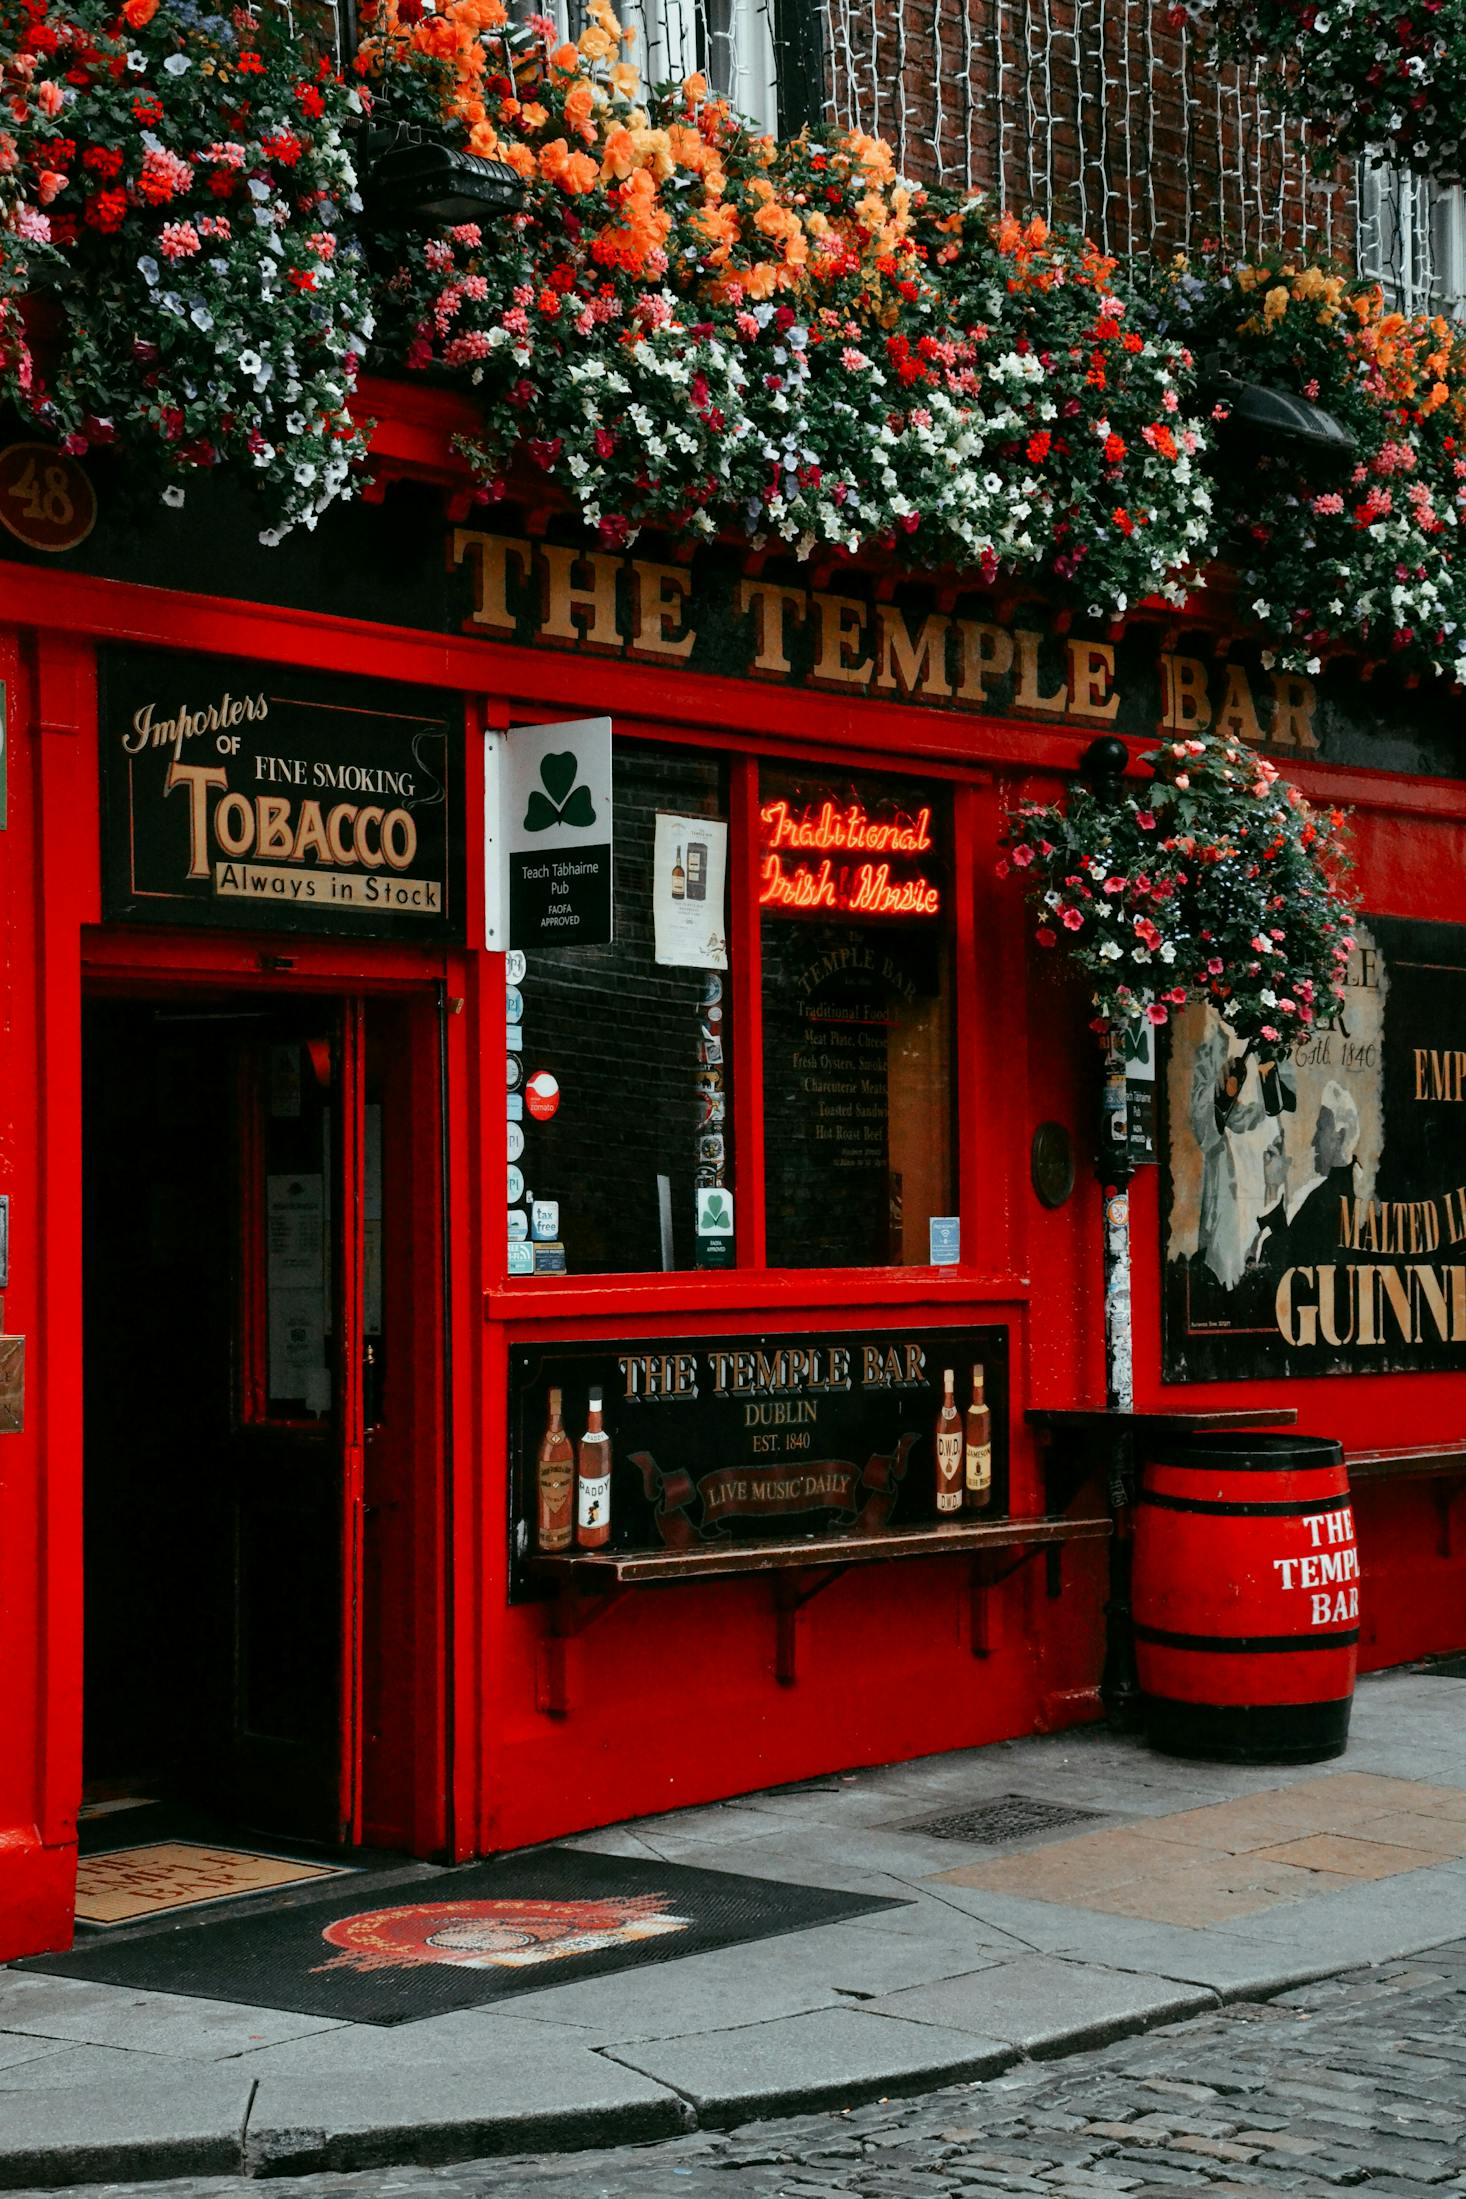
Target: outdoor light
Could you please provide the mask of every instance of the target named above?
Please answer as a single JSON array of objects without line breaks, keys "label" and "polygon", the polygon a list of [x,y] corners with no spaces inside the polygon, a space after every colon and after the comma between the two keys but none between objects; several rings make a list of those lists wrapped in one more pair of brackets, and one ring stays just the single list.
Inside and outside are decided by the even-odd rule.
[{"label": "outdoor light", "polygon": [[384,150],[371,158],[362,189],[375,219],[399,227],[430,228],[511,216],[520,210],[525,193],[518,173],[505,163],[452,148],[414,132],[400,130]]},{"label": "outdoor light", "polygon": [[1300,395],[1275,386],[1245,382],[1225,372],[1214,372],[1203,379],[1202,394],[1209,404],[1227,406],[1227,417],[1218,423],[1220,444],[1233,456],[1278,458],[1309,466],[1346,463],[1355,456],[1355,437],[1333,414]]}]

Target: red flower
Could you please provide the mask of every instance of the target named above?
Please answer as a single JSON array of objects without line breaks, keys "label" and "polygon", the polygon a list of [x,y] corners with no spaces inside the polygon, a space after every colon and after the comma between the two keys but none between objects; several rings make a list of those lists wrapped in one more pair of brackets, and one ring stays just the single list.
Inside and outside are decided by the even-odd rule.
[{"label": "red flower", "polygon": [[1107,463],[1117,466],[1126,456],[1126,444],[1118,434],[1112,432],[1106,436],[1104,447],[1104,456]]},{"label": "red flower", "polygon": [[108,235],[119,229],[127,215],[128,203],[126,192],[120,189],[102,189],[88,198],[84,207],[84,218],[87,224]]},{"label": "red flower", "polygon": [[279,162],[282,166],[293,167],[299,162],[303,148],[300,141],[292,132],[281,130],[262,136],[261,149],[268,158]]},{"label": "red flower", "polygon": [[1052,436],[1048,430],[1041,430],[1031,436],[1026,447],[1027,458],[1033,463],[1040,463],[1048,456],[1052,442]]},{"label": "red flower", "polygon": [[301,292],[312,291],[316,288],[316,275],[312,270],[290,269],[288,273],[288,281]]},{"label": "red flower", "polygon": [[121,172],[124,156],[120,150],[101,146],[88,147],[83,156],[83,166],[105,179],[113,179]]}]

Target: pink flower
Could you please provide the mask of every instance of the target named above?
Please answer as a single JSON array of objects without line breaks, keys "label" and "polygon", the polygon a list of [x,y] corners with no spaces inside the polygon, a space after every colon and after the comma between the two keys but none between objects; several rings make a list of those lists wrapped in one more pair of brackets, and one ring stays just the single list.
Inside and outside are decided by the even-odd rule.
[{"label": "pink flower", "polygon": [[1206,968],[1208,974],[1216,976],[1223,974],[1224,964],[1221,958],[1211,958],[1207,963]]},{"label": "pink flower", "polygon": [[60,113],[65,103],[65,94],[61,84],[49,79],[42,82],[36,92],[37,103],[45,115],[53,118]]},{"label": "pink flower", "polygon": [[1177,986],[1166,993],[1165,999],[1178,1006],[1184,1006],[1187,998],[1187,993],[1185,987]]},{"label": "pink flower", "polygon": [[1169,1019],[1169,1010],[1158,1002],[1148,1005],[1145,1012],[1149,1021],[1154,1025],[1158,1026],[1166,1024]]},{"label": "pink flower", "polygon": [[191,222],[165,224],[159,237],[159,249],[169,260],[178,260],[192,256],[200,250],[200,238],[197,230]]},{"label": "pink flower", "polygon": [[1073,907],[1066,907],[1060,911],[1060,920],[1067,930],[1076,931],[1082,927],[1084,920],[1082,913]]},{"label": "pink flower", "polygon": [[1113,875],[1105,881],[1103,889],[1106,894],[1113,896],[1124,892],[1126,885],[1125,879]]},{"label": "pink flower", "polygon": [[1153,812],[1146,810],[1136,810],[1134,819],[1141,830],[1150,831],[1156,829],[1156,818]]},{"label": "pink flower", "polygon": [[1010,865],[1006,858],[999,860],[995,866],[995,875],[999,878],[1006,878],[1010,873]]},{"label": "pink flower", "polygon": [[1189,788],[1190,782],[1189,774],[1179,772],[1175,777],[1173,783],[1179,790],[1185,790]]},{"label": "pink flower", "polygon": [[1277,1041],[1280,1035],[1278,1029],[1270,1024],[1266,1024],[1261,1027],[1261,1036],[1268,1041]]},{"label": "pink flower", "polygon": [[1014,866],[1018,868],[1025,868],[1032,864],[1034,857],[1034,851],[1025,845],[1020,844],[1013,849],[1011,859]]}]

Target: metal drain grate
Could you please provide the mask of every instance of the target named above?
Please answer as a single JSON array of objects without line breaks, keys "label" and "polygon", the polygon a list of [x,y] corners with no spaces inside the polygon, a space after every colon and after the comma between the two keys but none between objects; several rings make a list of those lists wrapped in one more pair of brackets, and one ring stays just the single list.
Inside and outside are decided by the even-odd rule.
[{"label": "metal drain grate", "polygon": [[1102,1818],[1106,1813],[1010,1793],[966,1810],[948,1813],[902,1828],[933,1838],[977,1845],[996,1845]]}]

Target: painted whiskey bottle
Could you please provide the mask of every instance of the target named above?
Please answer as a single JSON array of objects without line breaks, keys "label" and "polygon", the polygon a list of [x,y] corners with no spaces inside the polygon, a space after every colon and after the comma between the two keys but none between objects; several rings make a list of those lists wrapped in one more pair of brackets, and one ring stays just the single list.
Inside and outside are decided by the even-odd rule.
[{"label": "painted whiskey bottle", "polygon": [[579,1445],[577,1479],[577,1541],[582,1548],[602,1547],[610,1538],[611,1451],[609,1438],[603,1427],[601,1390],[593,1387],[589,1393],[588,1423]]},{"label": "painted whiskey bottle", "polygon": [[541,1552],[559,1552],[571,1547],[574,1505],[574,1449],[562,1425],[562,1390],[552,1385],[549,1392],[547,1425],[539,1448],[536,1465],[537,1543]]},{"label": "painted whiskey bottle", "polygon": [[955,1372],[949,1368],[943,1372],[944,1398],[937,1422],[935,1436],[936,1462],[936,1509],[939,1514],[948,1515],[961,1511],[963,1491],[963,1422],[955,1404]]},{"label": "painted whiskey bottle", "polygon": [[965,1504],[969,1510],[983,1510],[991,1501],[992,1483],[991,1410],[985,1400],[985,1370],[980,1364],[972,1368],[972,1396],[966,1417],[965,1440]]}]

